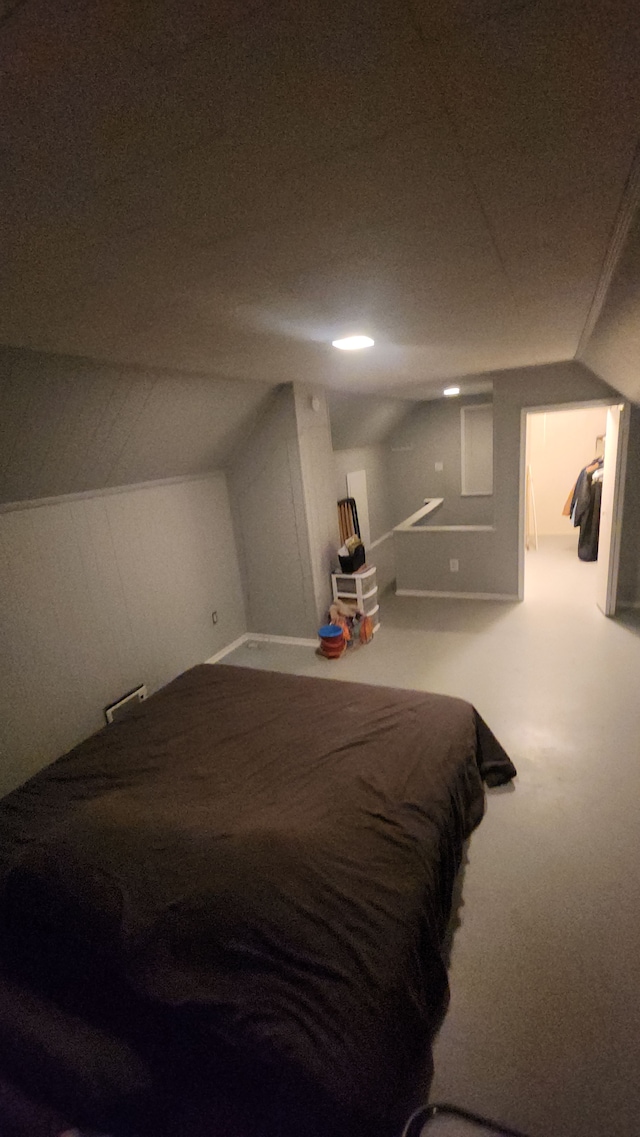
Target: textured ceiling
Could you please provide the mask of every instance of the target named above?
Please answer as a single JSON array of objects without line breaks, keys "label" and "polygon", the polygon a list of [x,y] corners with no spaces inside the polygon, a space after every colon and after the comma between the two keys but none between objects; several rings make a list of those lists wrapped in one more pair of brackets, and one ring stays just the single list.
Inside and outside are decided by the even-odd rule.
[{"label": "textured ceiling", "polygon": [[[28,0],[5,7],[0,24],[1,79],[2,231],[4,254],[0,268],[0,342],[153,367],[172,367],[270,383],[302,379],[341,388],[424,396],[444,378],[574,357],[591,306],[636,144],[640,117],[640,5],[630,0],[530,0],[262,0],[88,0],[75,4]],[[371,332],[377,346],[361,357],[334,352],[328,341],[347,329]]]}]

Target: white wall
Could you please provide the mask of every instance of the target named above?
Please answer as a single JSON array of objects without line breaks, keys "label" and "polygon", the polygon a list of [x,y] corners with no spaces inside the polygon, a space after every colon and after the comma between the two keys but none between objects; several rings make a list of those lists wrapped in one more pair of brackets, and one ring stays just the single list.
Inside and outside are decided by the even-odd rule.
[{"label": "white wall", "polygon": [[[140,682],[153,691],[185,669],[204,660],[247,629],[225,477],[220,473],[196,479],[76,498],[0,513],[0,794],[9,790],[103,725],[103,708]],[[220,620],[215,628],[210,615],[215,608]]]},{"label": "white wall", "polygon": [[538,535],[568,535],[574,531],[570,519],[562,515],[562,509],[581,469],[591,461],[596,453],[596,438],[606,432],[607,407],[595,407],[533,414],[527,415],[527,455],[534,487]]}]

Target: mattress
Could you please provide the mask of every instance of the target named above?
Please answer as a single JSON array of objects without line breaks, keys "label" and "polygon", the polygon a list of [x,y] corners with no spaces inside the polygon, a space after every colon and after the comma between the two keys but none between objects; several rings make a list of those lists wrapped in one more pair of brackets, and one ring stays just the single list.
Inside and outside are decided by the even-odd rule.
[{"label": "mattress", "polygon": [[[110,724],[0,802],[0,947],[6,998],[0,1001],[0,1061],[11,1067],[12,1055],[20,1055],[18,1075],[84,1121],[103,1124],[130,1111],[141,1116],[182,1066],[183,1085],[219,1083],[230,1096],[260,1083],[263,1100],[295,1100],[318,1117],[331,1118],[331,1133],[392,1132],[399,1106],[443,1016],[448,990],[442,947],[464,843],[484,814],[483,778],[493,785],[513,778],[515,767],[472,706],[456,698],[218,665],[188,670],[122,721]],[[22,991],[32,1015],[26,1031],[18,1013],[2,1013]]]}]

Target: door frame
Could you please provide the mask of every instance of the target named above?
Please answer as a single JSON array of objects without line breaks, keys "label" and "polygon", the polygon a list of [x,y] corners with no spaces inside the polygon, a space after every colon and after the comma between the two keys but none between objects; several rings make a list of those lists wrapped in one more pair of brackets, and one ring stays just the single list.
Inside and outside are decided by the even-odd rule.
[{"label": "door frame", "polygon": [[[611,532],[609,550],[609,561],[605,595],[605,607],[600,609],[606,617],[611,617],[616,615],[622,523],[627,464],[630,418],[630,406],[626,401],[615,404],[619,407],[618,438],[616,453],[615,477],[612,492]],[[605,475],[607,465],[605,441]]]},{"label": "door frame", "polygon": [[621,525],[624,500],[624,480],[626,473],[629,432],[629,402],[621,398],[611,398],[605,398],[539,405],[529,405],[521,407],[520,442],[518,552],[518,601],[524,601],[525,538],[526,458],[526,432],[527,414],[532,413],[548,413],[601,406],[608,407],[615,405],[623,407],[621,414],[621,442],[619,452],[619,460],[617,464],[612,523],[612,546],[611,553],[612,569],[610,573],[608,594],[610,615],[614,615],[618,580]]}]

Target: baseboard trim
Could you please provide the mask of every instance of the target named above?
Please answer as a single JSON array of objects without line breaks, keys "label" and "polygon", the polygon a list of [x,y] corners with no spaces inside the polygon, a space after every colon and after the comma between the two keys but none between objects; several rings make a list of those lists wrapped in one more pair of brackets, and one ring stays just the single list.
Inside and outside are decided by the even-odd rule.
[{"label": "baseboard trim", "polygon": [[223,648],[204,662],[208,664],[215,664],[242,645],[248,642],[269,642],[293,646],[317,647],[318,639],[292,637],[288,636],[246,632]]},{"label": "baseboard trim", "polygon": [[214,664],[244,644],[249,637],[249,633],[245,633],[227,645],[204,662],[207,664]]},{"label": "baseboard trim", "polygon": [[518,596],[515,594],[504,594],[477,592],[461,592],[449,591],[427,590],[396,589],[395,596],[402,596],[424,598],[447,598],[471,600],[488,600],[518,602]]},{"label": "baseboard trim", "polygon": [[384,542],[393,537],[393,530],[387,532],[380,537],[374,541],[368,546],[369,550],[372,550]]},{"label": "baseboard trim", "polygon": [[317,647],[318,643],[318,639],[294,637],[284,635],[280,635],[260,633],[247,633],[246,639],[251,641],[266,642],[295,646]]}]

